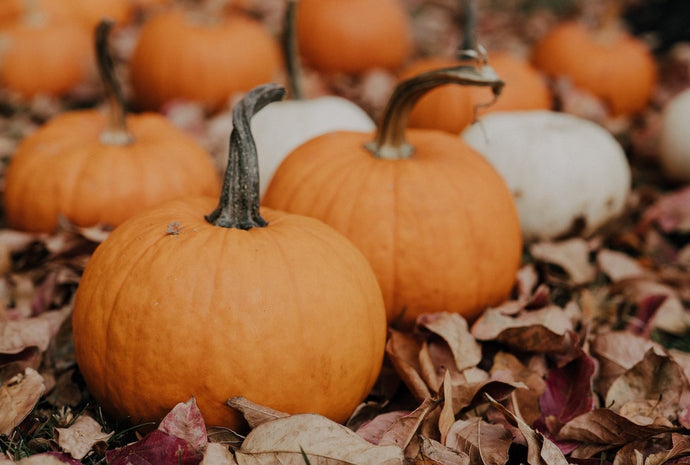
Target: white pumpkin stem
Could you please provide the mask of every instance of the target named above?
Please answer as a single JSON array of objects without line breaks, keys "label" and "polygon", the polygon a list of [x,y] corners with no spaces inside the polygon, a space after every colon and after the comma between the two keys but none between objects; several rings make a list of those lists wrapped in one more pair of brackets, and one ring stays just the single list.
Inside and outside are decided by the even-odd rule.
[{"label": "white pumpkin stem", "polygon": [[285,88],[272,83],[259,86],[251,90],[233,107],[233,127],[230,137],[229,156],[219,203],[216,209],[210,214],[205,217],[208,222],[216,226],[248,230],[255,227],[265,227],[268,223],[260,216],[260,200],[258,159],[256,145],[251,130],[250,121],[252,117],[268,104],[282,99],[286,92]]},{"label": "white pumpkin stem", "polygon": [[478,67],[465,65],[435,70],[423,73],[399,83],[394,90],[384,110],[373,141],[365,145],[378,158],[395,159],[408,158],[412,156],[414,149],[406,140],[405,133],[409,114],[416,102],[429,91],[439,86],[447,84],[454,84],[490,87],[493,93],[495,101],[505,84],[489,65],[485,65]]},{"label": "white pumpkin stem", "polygon": [[133,142],[134,138],[127,128],[125,104],[125,100],[119,83],[115,77],[113,57],[110,52],[108,40],[110,32],[115,23],[111,20],[103,20],[99,22],[95,32],[96,53],[97,57],[99,74],[104,85],[109,112],[108,126],[100,135],[101,142],[108,145],[127,145]]}]

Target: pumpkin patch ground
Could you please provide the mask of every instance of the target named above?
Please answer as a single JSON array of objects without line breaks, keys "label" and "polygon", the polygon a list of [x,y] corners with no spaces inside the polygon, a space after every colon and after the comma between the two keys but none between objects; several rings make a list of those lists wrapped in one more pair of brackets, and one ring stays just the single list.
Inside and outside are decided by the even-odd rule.
[{"label": "pumpkin patch ground", "polygon": [[[13,43],[14,29],[79,28],[86,37],[84,21],[53,13],[48,1],[0,1],[0,9],[0,292],[0,464],[267,464],[654,465],[690,463],[690,143],[690,38],[673,25],[688,11],[683,0],[621,2],[617,0],[368,0],[355,3],[369,12],[365,20],[328,12],[338,2],[329,0],[133,1],[89,3],[90,18],[111,4],[128,11],[110,31],[110,63],[125,107],[112,109],[112,96],[97,79],[92,42],[82,64],[63,61],[62,73],[25,74],[33,57],[57,56],[42,37]],[[272,78],[206,101],[196,92],[243,77],[227,76],[234,57],[214,71],[182,36],[186,71],[200,71],[210,82],[185,82],[191,93],[161,97],[143,86],[130,67],[144,25],[179,7],[247,19],[280,55],[288,3],[298,10],[300,61],[301,104],[334,97],[362,112],[363,133],[327,132],[276,158],[275,185],[235,176],[238,168],[260,171],[254,144],[247,144],[251,117],[271,107],[260,92],[269,92],[275,109],[290,82],[285,57],[271,61]],[[61,154],[60,137],[86,141],[88,126],[50,126],[65,116],[93,111],[135,119],[144,108],[198,147],[217,171],[187,196],[148,208],[123,222],[99,206],[98,222],[79,222],[59,212],[48,228],[24,228],[15,218],[48,208],[61,195],[30,173],[22,176],[43,188],[39,196],[13,184],[11,162],[36,146],[48,158]],[[491,77],[497,107],[463,108],[473,144],[464,143],[459,130],[404,127],[423,82],[460,87],[474,76]],[[552,107],[537,110],[545,122],[529,132],[525,107],[516,112],[501,106],[501,95],[538,99],[490,61],[504,52],[529,64],[547,85]],[[405,68],[433,56],[453,65],[407,83],[417,94],[391,110]],[[615,158],[586,135],[585,154],[578,156],[579,140],[548,132],[562,117],[596,128]],[[644,74],[632,61],[621,71],[613,60],[593,61],[624,38],[645,56]],[[261,128],[265,141],[291,124],[313,124],[286,106]],[[460,58],[465,12],[474,8],[476,47]],[[133,156],[127,155],[130,172],[118,185],[142,184]],[[454,170],[478,166],[493,188]],[[573,28],[580,24],[566,46],[542,42]],[[174,67],[155,69],[156,60],[144,60],[147,70],[180,78]],[[608,210],[605,220],[583,215],[593,203]],[[88,180],[90,190],[105,198],[112,185]],[[124,172],[113,157],[100,177]],[[200,46],[223,52],[222,38],[210,38]],[[556,175],[597,181],[600,186],[556,180]],[[353,169],[351,159],[361,151],[368,167]],[[432,157],[450,159],[439,169],[423,164]],[[641,75],[652,90],[632,94]],[[364,35],[358,25],[371,29],[372,15],[382,28]],[[163,154],[176,144],[171,135],[160,143]],[[239,51],[245,66],[252,49],[246,44]],[[300,2],[313,11],[299,23]],[[331,31],[336,42],[309,39]],[[219,199],[217,182],[231,166]],[[335,65],[336,58],[354,58],[355,65]],[[54,168],[40,177],[59,176],[67,170]],[[389,30],[380,11],[393,11]],[[364,39],[379,41],[391,37],[380,49]],[[168,53],[151,44],[148,54]],[[522,212],[531,201],[530,221]],[[543,226],[559,219],[557,230]]]}]

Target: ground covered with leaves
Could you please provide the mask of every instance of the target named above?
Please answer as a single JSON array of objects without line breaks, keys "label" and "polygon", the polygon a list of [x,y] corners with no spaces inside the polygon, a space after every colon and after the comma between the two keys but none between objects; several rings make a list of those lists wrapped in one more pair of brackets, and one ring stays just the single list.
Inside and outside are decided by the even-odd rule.
[{"label": "ground covered with leaves", "polygon": [[[626,149],[635,177],[625,213],[592,236],[526,244],[523,261],[511,299],[470,323],[455,314],[440,313],[421,316],[412,332],[390,329],[383,372],[372,393],[343,426],[316,415],[288,415],[237,397],[228,401],[247,418],[247,429],[239,432],[204,423],[193,398],[175,407],[159,425],[121,425],[104,416],[84,386],[72,351],[70,321],[72,299],[88,257],[109,232],[108,227],[78,228],[65,222],[54,235],[30,234],[2,227],[0,238],[0,463],[215,464],[305,463],[391,464],[395,463],[517,465],[614,464],[658,465],[690,462],[690,186],[670,183],[660,172],[656,159],[659,113],[665,102],[690,84],[690,44],[679,42],[657,52],[662,79],[647,112],[633,119],[607,119],[597,100],[562,83],[556,86],[559,108],[597,121],[613,131]],[[0,155],[7,161],[20,141],[52,116],[68,109],[101,104],[99,87],[86,85],[65,99],[37,98],[27,103],[3,91],[0,97]],[[480,19],[480,36],[488,44],[522,51],[562,13],[559,9],[525,8],[521,2],[496,2],[499,6]],[[334,76],[328,80],[307,71],[308,95],[330,92],[352,98],[376,118],[391,91],[395,77],[379,70],[358,77]],[[208,116],[195,104],[179,102],[166,109],[167,117],[198,138],[223,166],[231,124],[229,110]],[[447,14],[454,2],[408,2],[415,19],[420,54],[432,54],[456,45],[458,32]],[[119,32],[116,47],[124,64],[138,30],[136,25]],[[279,2],[263,2],[256,14],[277,31],[280,16],[272,7]]]}]

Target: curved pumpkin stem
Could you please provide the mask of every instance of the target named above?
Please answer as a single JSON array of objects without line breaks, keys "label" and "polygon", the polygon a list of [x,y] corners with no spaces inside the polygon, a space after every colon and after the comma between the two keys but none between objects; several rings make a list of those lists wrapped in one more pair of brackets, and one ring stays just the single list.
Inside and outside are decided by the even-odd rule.
[{"label": "curved pumpkin stem", "polygon": [[295,100],[299,100],[303,99],[303,95],[301,83],[301,69],[299,59],[299,49],[296,30],[296,17],[298,4],[298,0],[288,0],[284,21],[284,28],[282,40],[283,51],[285,56],[288,80],[289,95]]},{"label": "curved pumpkin stem", "polygon": [[458,84],[491,87],[495,101],[505,84],[488,64],[478,67],[465,65],[455,67],[439,69],[423,73],[399,83],[394,90],[384,111],[373,141],[365,145],[376,157],[390,159],[409,158],[415,149],[406,141],[405,136],[408,116],[415,103],[426,93],[436,87],[447,84]]},{"label": "curved pumpkin stem", "polygon": [[109,109],[109,118],[107,127],[100,136],[101,142],[108,145],[127,145],[133,142],[134,138],[127,128],[126,118],[125,101],[120,85],[115,76],[113,59],[109,49],[108,38],[114,24],[113,20],[101,20],[98,25],[95,32],[96,53],[97,57],[99,73],[104,86]]},{"label": "curved pumpkin stem", "polygon": [[258,158],[255,142],[250,129],[250,120],[257,112],[270,103],[281,100],[285,94],[285,89],[275,84],[265,84],[255,88],[245,95],[233,108],[233,127],[230,137],[229,157],[224,179],[220,200],[216,209],[210,214],[205,217],[208,222],[216,226],[246,230],[256,227],[266,226],[267,222],[261,217],[259,209],[260,200]]}]

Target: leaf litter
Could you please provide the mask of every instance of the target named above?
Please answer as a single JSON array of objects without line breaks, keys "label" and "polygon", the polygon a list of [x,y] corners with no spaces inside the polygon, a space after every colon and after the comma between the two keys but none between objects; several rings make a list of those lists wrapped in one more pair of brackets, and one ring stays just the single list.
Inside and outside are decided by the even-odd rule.
[{"label": "leaf litter", "polygon": [[[159,425],[120,425],[104,417],[84,386],[73,358],[69,320],[72,296],[91,252],[109,235],[110,227],[79,228],[62,219],[57,233],[50,235],[19,232],[0,225],[0,463],[41,464],[265,464],[336,464],[647,465],[690,463],[690,187],[665,182],[655,161],[660,109],[669,98],[690,84],[690,49],[682,44],[660,57],[667,71],[649,109],[636,120],[608,120],[600,101],[561,80],[553,86],[564,110],[595,120],[612,130],[625,145],[636,177],[625,214],[590,237],[572,237],[527,244],[512,296],[502,304],[486,310],[475,322],[442,312],[421,316],[413,330],[404,332],[390,327],[383,371],[375,388],[344,426],[313,414],[289,415],[240,397],[228,400],[228,407],[240,410],[247,420],[248,432],[231,431],[219,425],[206,425],[193,399],[181,399]],[[21,139],[57,113],[86,103],[82,100],[39,98],[24,103],[2,91],[0,95],[0,155],[7,161]],[[549,10],[516,10],[503,5],[479,20],[486,43],[521,50],[560,16]],[[308,94],[335,92],[360,104],[376,118],[395,82],[392,74],[377,70],[359,77],[305,75]],[[179,102],[165,110],[173,122],[197,137],[223,165],[230,122],[229,109],[210,116],[193,103]],[[425,2],[406,0],[413,12],[414,33],[424,37],[419,53],[439,53],[453,46],[454,27],[446,15],[457,8],[453,1]],[[276,28],[276,1],[270,8],[255,2],[255,13]],[[131,42],[135,28],[121,30],[121,44]],[[123,62],[130,48],[121,47]]]}]

